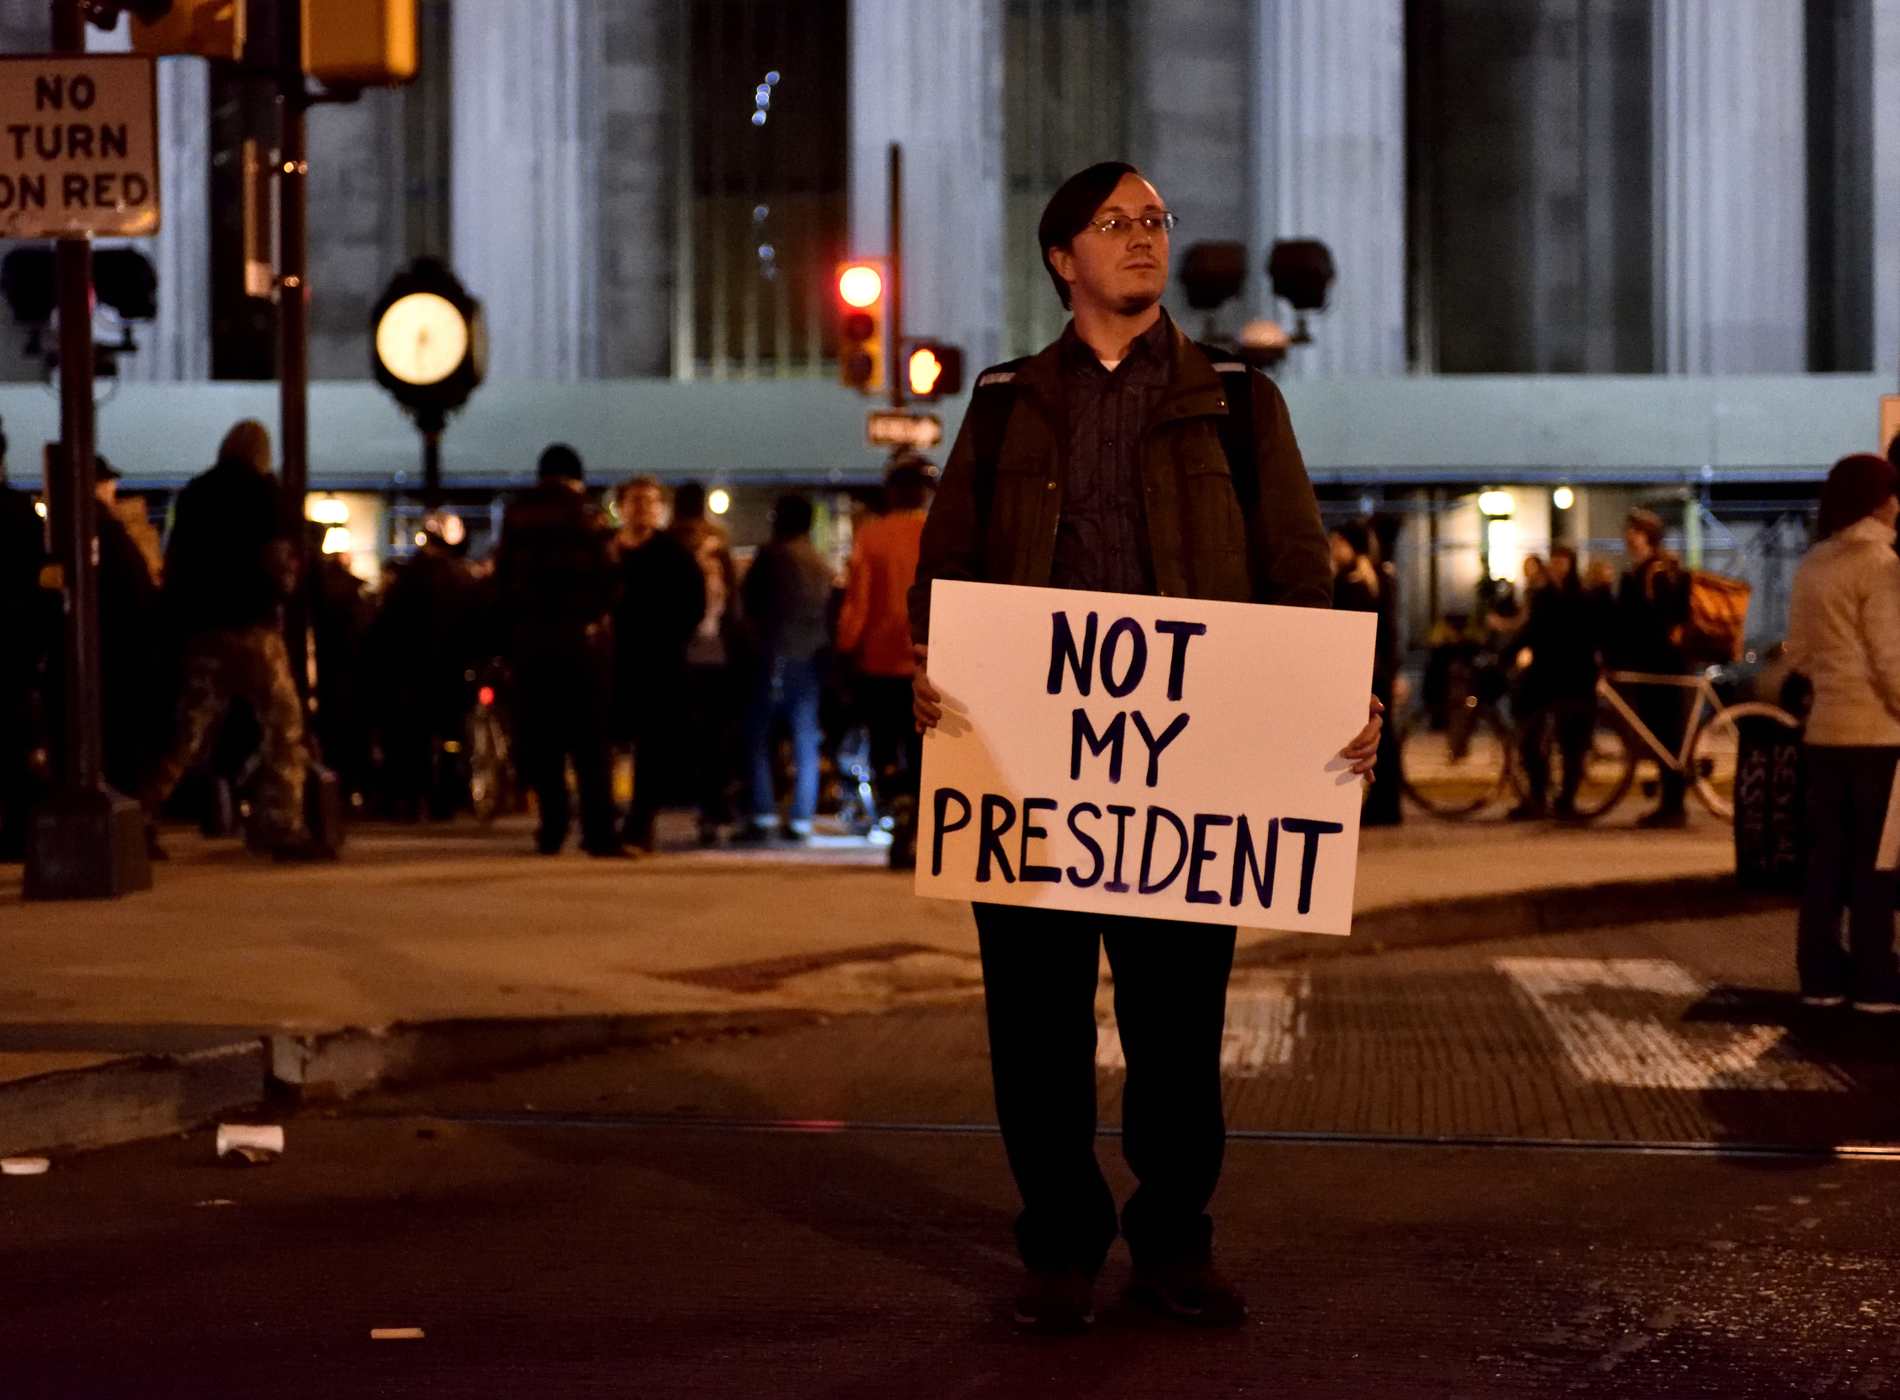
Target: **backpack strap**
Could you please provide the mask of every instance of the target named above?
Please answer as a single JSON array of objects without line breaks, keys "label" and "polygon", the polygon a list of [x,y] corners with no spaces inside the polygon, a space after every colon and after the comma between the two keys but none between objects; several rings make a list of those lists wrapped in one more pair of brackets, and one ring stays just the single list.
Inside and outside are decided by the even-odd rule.
[{"label": "backpack strap", "polygon": [[973,493],[978,539],[986,537],[994,491],[999,457],[1010,417],[1016,401],[1014,361],[984,372],[978,378],[974,387],[970,409],[973,450]]},{"label": "backpack strap", "polygon": [[1228,410],[1219,425],[1219,436],[1229,467],[1236,496],[1251,531],[1253,515],[1260,499],[1257,448],[1254,435],[1252,370],[1244,363],[1234,359],[1231,350],[1195,342],[1222,381]]}]

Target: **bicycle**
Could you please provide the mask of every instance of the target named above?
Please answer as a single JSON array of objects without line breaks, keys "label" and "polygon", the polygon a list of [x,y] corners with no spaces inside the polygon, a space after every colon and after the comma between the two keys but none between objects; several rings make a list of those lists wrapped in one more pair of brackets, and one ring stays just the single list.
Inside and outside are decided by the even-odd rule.
[{"label": "bicycle", "polygon": [[1434,815],[1456,818],[1471,816],[1519,785],[1516,729],[1503,710],[1508,691],[1495,659],[1482,654],[1459,659],[1452,665],[1442,714],[1424,706],[1409,707],[1401,727],[1401,788],[1405,796]]},{"label": "bicycle", "polygon": [[[1720,671],[1712,667],[1696,675],[1667,675],[1613,670],[1598,679],[1598,715],[1575,800],[1575,817],[1591,821],[1613,808],[1629,792],[1639,761],[1652,760],[1660,770],[1683,776],[1709,813],[1725,819],[1733,815],[1733,792],[1742,723],[1755,718],[1798,730],[1800,721],[1779,706],[1758,700],[1724,703],[1715,683]],[[1664,687],[1693,692],[1679,752],[1672,754],[1638,714],[1619,687]]]}]

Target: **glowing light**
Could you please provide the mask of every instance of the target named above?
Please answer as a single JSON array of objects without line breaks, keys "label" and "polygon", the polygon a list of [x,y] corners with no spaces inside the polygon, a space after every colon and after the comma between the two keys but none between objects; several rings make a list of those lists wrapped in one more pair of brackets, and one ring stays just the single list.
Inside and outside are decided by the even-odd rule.
[{"label": "glowing light", "polygon": [[730,493],[723,488],[714,488],[707,496],[707,506],[710,512],[715,515],[725,515],[729,510],[732,504]]},{"label": "glowing light", "polygon": [[325,532],[322,543],[322,554],[327,555],[351,554],[354,550],[354,539],[352,533],[345,525],[331,525]]},{"label": "glowing light", "polygon": [[467,536],[466,527],[460,515],[448,514],[442,517],[439,523],[439,531],[445,543],[452,548],[463,543]]},{"label": "glowing light", "polygon": [[932,393],[943,372],[943,366],[940,360],[930,348],[923,348],[912,352],[908,362],[908,375],[911,393],[920,396],[927,396]]},{"label": "glowing light", "polygon": [[45,501],[35,501],[34,508],[36,515],[42,520],[48,519],[48,509]]},{"label": "glowing light", "polygon": [[1525,554],[1517,523],[1511,519],[1493,518],[1486,522],[1486,539],[1489,570],[1492,578],[1514,581],[1522,571]]},{"label": "glowing light", "polygon": [[1515,499],[1511,492],[1504,490],[1492,490],[1481,493],[1478,499],[1478,508],[1480,513],[1488,517],[1498,518],[1509,517],[1515,514]]},{"label": "glowing light", "polygon": [[875,306],[881,298],[883,290],[883,278],[877,268],[864,264],[852,264],[839,273],[838,288],[840,297],[849,307],[865,309]]},{"label": "glowing light", "polygon": [[414,544],[418,547],[424,546],[427,542],[427,536],[425,532],[419,531],[414,534]]},{"label": "glowing light", "polygon": [[481,686],[478,691],[478,703],[484,707],[491,707],[495,704],[496,692],[492,686]]},{"label": "glowing light", "polygon": [[307,499],[305,509],[306,519],[312,522],[332,526],[347,524],[350,518],[350,511],[347,503],[334,496]]},{"label": "glowing light", "polygon": [[1567,485],[1556,488],[1552,495],[1552,504],[1558,510],[1570,510],[1575,504],[1575,491]]}]

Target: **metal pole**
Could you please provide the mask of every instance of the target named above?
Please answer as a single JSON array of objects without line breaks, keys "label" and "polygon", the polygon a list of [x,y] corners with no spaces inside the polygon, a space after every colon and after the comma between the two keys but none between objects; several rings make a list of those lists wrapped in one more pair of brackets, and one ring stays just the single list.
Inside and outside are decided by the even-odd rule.
[{"label": "metal pole", "polygon": [[889,372],[892,407],[896,409],[905,409],[907,368],[903,346],[902,290],[903,237],[903,197],[902,144],[893,141],[889,148],[889,317]]},{"label": "metal pole", "polygon": [[300,693],[307,692],[306,595],[307,576],[303,521],[308,482],[308,353],[307,216],[308,200],[307,101],[302,64],[301,8],[298,0],[287,0],[280,6],[280,97],[282,134],[279,161],[279,243],[280,423],[282,479],[286,502],[293,514],[292,545],[300,581],[286,608],[285,639]]},{"label": "metal pole", "polygon": [[[65,734],[61,779],[69,791],[92,791],[102,786],[101,696],[99,690],[99,634],[94,435],[91,243],[85,236],[57,240],[56,262],[59,326],[61,441],[52,481],[56,491],[52,505],[56,549],[65,582],[64,710]],[[53,11],[54,49],[63,53],[83,53],[86,48],[81,0],[55,0]]]},{"label": "metal pole", "polygon": [[[48,470],[49,508],[63,591],[64,738],[59,786],[33,817],[23,891],[27,899],[102,898],[150,888],[151,880],[143,814],[138,804],[110,790],[104,783],[94,436],[91,243],[87,235],[57,239],[56,267],[59,325],[61,441]],[[86,51],[83,0],[51,0],[52,47],[59,53],[81,55]]]},{"label": "metal pole", "polygon": [[442,485],[441,478],[441,447],[442,429],[425,428],[422,433],[423,499],[426,508],[433,510],[441,504]]}]

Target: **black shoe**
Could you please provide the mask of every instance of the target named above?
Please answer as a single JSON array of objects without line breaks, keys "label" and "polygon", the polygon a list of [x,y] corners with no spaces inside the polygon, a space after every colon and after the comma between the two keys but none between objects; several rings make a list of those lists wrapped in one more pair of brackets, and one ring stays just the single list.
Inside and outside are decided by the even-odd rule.
[{"label": "black shoe", "polygon": [[1582,821],[1583,818],[1577,809],[1573,798],[1560,797],[1553,806],[1551,810],[1552,817],[1559,822],[1567,822],[1572,823]]},{"label": "black shoe", "polygon": [[162,845],[155,825],[148,823],[145,830],[145,842],[148,861],[165,861],[169,859],[169,853]]},{"label": "black shoe", "polygon": [[340,857],[336,848],[313,837],[302,837],[270,845],[267,849],[270,857],[274,862],[282,864],[305,864],[337,861]]},{"label": "black shoe", "polygon": [[1508,811],[1506,815],[1507,820],[1513,822],[1523,822],[1543,820],[1548,813],[1543,802],[1526,799]]},{"label": "black shoe", "polygon": [[1247,1307],[1242,1293],[1216,1270],[1210,1261],[1201,1260],[1146,1271],[1138,1264],[1125,1295],[1129,1301],[1164,1316],[1193,1325],[1212,1328],[1238,1328],[1247,1318]]},{"label": "black shoe", "polygon": [[551,835],[537,834],[535,841],[535,852],[542,856],[557,856],[562,852],[566,838],[564,834],[556,836]]},{"label": "black shoe", "polygon": [[620,859],[631,860],[640,858],[643,853],[635,847],[615,841],[611,843],[599,844],[585,844],[582,849],[589,857],[601,859]]},{"label": "black shoe", "polygon": [[777,839],[783,842],[795,844],[805,844],[810,842],[812,834],[808,828],[801,828],[790,823],[785,823],[780,826],[777,833]]},{"label": "black shoe", "polygon": [[767,827],[757,823],[745,823],[732,836],[732,844],[736,846],[756,846],[768,843],[772,838],[772,831]]},{"label": "black shoe", "polygon": [[1660,807],[1638,819],[1635,825],[1640,829],[1650,830],[1687,828],[1688,816],[1685,807]]},{"label": "black shoe", "polygon": [[712,823],[702,822],[698,829],[697,839],[699,846],[707,848],[715,847],[719,844],[721,835],[719,826]]},{"label": "black shoe", "polygon": [[1042,1273],[1031,1271],[1024,1289],[1014,1301],[1013,1319],[1022,1330],[1044,1335],[1071,1335],[1087,1331],[1094,1321],[1093,1300],[1093,1275],[1081,1271]]}]

